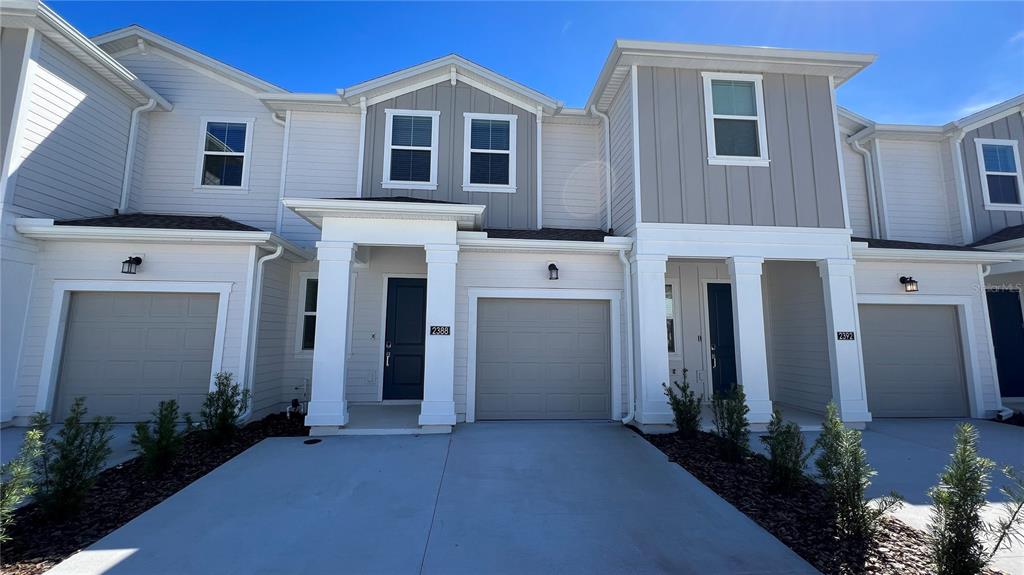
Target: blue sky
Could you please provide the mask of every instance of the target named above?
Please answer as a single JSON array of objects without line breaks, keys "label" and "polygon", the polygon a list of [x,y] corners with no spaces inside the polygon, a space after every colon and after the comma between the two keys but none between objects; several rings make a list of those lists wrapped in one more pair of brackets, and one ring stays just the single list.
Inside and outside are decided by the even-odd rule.
[{"label": "blue sky", "polygon": [[878,122],[942,124],[1024,92],[1024,2],[986,3],[739,3],[483,3],[197,2],[107,2],[61,1],[50,4],[88,36],[136,23],[292,91],[326,92],[454,52],[573,106],[583,106],[615,38],[768,46],[876,53],[879,60],[838,90],[839,103]]}]

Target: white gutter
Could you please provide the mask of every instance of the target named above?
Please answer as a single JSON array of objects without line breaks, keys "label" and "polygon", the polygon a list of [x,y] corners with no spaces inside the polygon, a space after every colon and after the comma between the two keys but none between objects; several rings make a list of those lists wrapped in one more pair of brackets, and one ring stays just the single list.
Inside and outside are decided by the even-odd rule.
[{"label": "white gutter", "polygon": [[624,303],[626,312],[627,330],[627,374],[628,396],[628,408],[627,415],[621,420],[623,424],[629,424],[635,419],[636,407],[636,397],[634,365],[634,335],[632,307],[631,270],[628,259],[625,255],[625,249],[619,249],[618,255],[623,267],[624,297]]},{"label": "white gutter", "polygon": [[291,110],[285,111],[285,118],[283,122],[277,118],[276,114],[271,115],[273,120],[284,127],[280,176],[279,195],[276,210],[276,216],[275,233],[280,235],[282,230],[284,209],[283,200],[285,196],[288,159],[290,140],[291,114]]},{"label": "white gutter", "polygon": [[853,150],[864,158],[865,176],[869,206],[869,223],[871,227],[871,236],[878,237],[880,233],[879,227],[875,188],[874,173],[873,165],[870,151],[862,146],[860,141],[851,139],[852,137],[847,140]]},{"label": "white gutter", "polygon": [[861,242],[853,242],[853,257],[859,261],[907,261],[980,264],[994,264],[1020,261],[1024,261],[1024,253],[993,252],[983,251],[910,249],[888,248],[872,248]]},{"label": "white gutter", "polygon": [[259,321],[261,306],[261,297],[264,269],[266,262],[279,258],[284,252],[283,244],[278,244],[273,252],[259,259],[256,264],[255,276],[250,287],[251,303],[249,318],[247,349],[247,362],[243,389],[249,390],[249,396],[244,411],[241,415],[241,419],[247,419],[253,411],[253,373],[255,368],[256,346],[258,341]]},{"label": "white gutter", "polygon": [[590,109],[592,113],[602,119],[605,156],[603,163],[604,163],[606,198],[606,231],[613,231],[612,218],[612,187],[610,157],[610,120],[608,116],[598,110],[596,106],[591,106]]},{"label": "white gutter", "polygon": [[632,238],[609,237],[602,242],[594,241],[546,240],[502,238],[487,238],[483,232],[458,232],[457,237],[457,242],[460,248],[470,251],[498,251],[505,252],[512,251],[539,252],[606,253],[610,254],[631,248]]},{"label": "white gutter", "polygon": [[119,206],[119,213],[124,213],[127,209],[131,178],[135,157],[139,117],[142,112],[148,112],[156,108],[157,102],[155,98],[150,98],[146,104],[133,108],[130,118],[130,126],[124,168]]}]

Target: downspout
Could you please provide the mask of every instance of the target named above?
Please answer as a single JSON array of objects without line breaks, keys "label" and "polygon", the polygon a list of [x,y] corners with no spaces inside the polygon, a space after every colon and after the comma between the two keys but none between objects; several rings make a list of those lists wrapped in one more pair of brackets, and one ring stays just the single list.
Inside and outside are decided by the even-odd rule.
[{"label": "downspout", "polygon": [[272,118],[274,122],[284,127],[280,176],[279,195],[276,210],[276,215],[275,234],[280,235],[282,233],[284,209],[283,202],[286,190],[286,180],[288,159],[290,140],[291,110],[287,110],[283,121],[279,119],[276,114],[272,114]]},{"label": "downspout", "polygon": [[628,408],[627,415],[620,421],[624,424],[628,424],[634,421],[636,410],[636,398],[634,364],[634,335],[632,305],[631,274],[630,265],[624,249],[619,249],[618,256],[623,268],[623,278],[625,297],[625,306],[627,326],[627,364]]},{"label": "downspout", "polygon": [[951,152],[954,156],[953,161],[953,165],[956,177],[955,183],[957,190],[958,200],[958,204],[961,214],[960,218],[964,245],[974,242],[972,221],[965,178],[965,167],[963,161],[962,141],[967,133],[962,130],[958,130],[956,136],[951,139]]},{"label": "downspout", "polygon": [[[981,282],[981,289],[986,295],[982,297],[983,304],[983,308],[986,318],[990,316],[987,301],[987,293],[985,290],[985,279],[991,272],[991,265],[980,266],[979,274]],[[998,406],[996,410],[996,418],[1001,421],[1013,417],[1015,411],[1002,404],[1002,399],[997,395]],[[990,344],[990,355],[994,363],[995,361],[994,352]],[[991,327],[989,330],[989,343],[991,343]]]},{"label": "downspout", "polygon": [[880,237],[875,188],[874,172],[871,155],[870,151],[863,147],[859,140],[854,140],[852,136],[847,140],[855,152],[862,156],[864,160],[865,176],[870,214],[869,219],[872,237]]},{"label": "downspout", "polygon": [[362,183],[363,177],[365,149],[366,127],[367,108],[366,97],[361,97],[359,102],[360,108],[360,119],[359,138],[357,162],[357,167],[355,197],[362,197]]},{"label": "downspout", "polygon": [[258,340],[259,318],[260,314],[262,286],[264,269],[266,262],[279,258],[283,253],[285,247],[279,243],[273,252],[261,258],[257,261],[254,280],[252,286],[252,300],[249,324],[249,335],[247,343],[247,361],[245,377],[246,381],[242,388],[249,390],[249,397],[244,411],[241,415],[241,419],[246,419],[253,413],[253,372],[255,367],[256,347]]},{"label": "downspout", "polygon": [[542,129],[543,107],[538,105],[535,112],[536,116],[537,146],[536,153],[536,199],[537,203],[536,224],[537,229],[543,229],[543,197],[542,184],[543,178],[542,167]]},{"label": "downspout", "polygon": [[606,231],[611,232],[613,228],[612,223],[612,200],[610,154],[610,120],[608,116],[597,109],[593,104],[591,107],[591,113],[601,118],[603,127],[603,134],[605,157],[603,162],[605,175],[606,201]]},{"label": "downspout", "polygon": [[130,185],[135,156],[138,128],[139,115],[143,112],[148,112],[156,108],[157,102],[154,98],[150,98],[146,104],[134,108],[131,113],[130,120],[130,124],[121,190],[118,212],[123,214],[127,209]]}]

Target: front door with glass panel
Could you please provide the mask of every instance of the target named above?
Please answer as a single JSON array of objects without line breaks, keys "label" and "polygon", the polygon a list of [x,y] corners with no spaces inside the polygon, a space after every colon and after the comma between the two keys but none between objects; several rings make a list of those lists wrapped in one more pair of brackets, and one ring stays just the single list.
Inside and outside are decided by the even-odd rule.
[{"label": "front door with glass panel", "polygon": [[423,384],[425,349],[426,278],[389,278],[387,289],[383,382],[383,400],[420,400],[423,396]]}]

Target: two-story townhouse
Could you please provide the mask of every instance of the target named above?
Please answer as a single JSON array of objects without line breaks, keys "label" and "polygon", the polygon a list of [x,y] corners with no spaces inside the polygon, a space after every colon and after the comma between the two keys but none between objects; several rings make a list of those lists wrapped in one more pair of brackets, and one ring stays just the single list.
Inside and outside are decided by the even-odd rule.
[{"label": "two-story townhouse", "polygon": [[[1024,94],[940,126],[896,125],[879,124],[847,110],[839,111],[853,234],[874,245],[897,242],[947,245],[956,250],[982,249],[1017,254],[1024,252],[1024,180],[1019,149],[1024,145]],[[1022,286],[1024,282],[1024,262],[1014,261],[983,266],[981,279],[963,287],[964,294],[975,295],[984,285],[994,354],[1001,394],[1008,402],[1020,403],[1024,395],[1024,333]]]},{"label": "two-story townhouse", "polygon": [[[107,186],[112,199],[91,213],[19,212],[5,229],[35,253],[24,274],[24,321],[11,370],[16,422],[37,410],[61,413],[73,397],[86,395],[91,410],[129,421],[145,418],[160,398],[176,397],[192,410],[218,370],[231,371],[253,394],[250,413],[268,413],[295,399],[308,402],[307,422],[318,433],[430,432],[481,419],[599,418],[658,425],[671,422],[661,385],[684,377],[705,397],[739,383],[746,391],[753,423],[764,424],[774,407],[811,426],[833,399],[848,422],[862,425],[875,416],[947,415],[985,417],[1001,410],[983,290],[975,290],[986,266],[1020,258],[987,250],[895,242],[872,227],[869,161],[854,186],[859,130],[835,105],[834,90],[874,60],[861,54],[620,41],[615,44],[585,108],[576,109],[458,56],[444,57],[327,94],[291,93],[134,25],[88,40],[166,104],[141,103],[118,116],[128,135],[121,146],[94,145],[117,155],[122,176]],[[16,92],[46,109],[30,75]],[[32,153],[17,136],[10,146]]]}]

